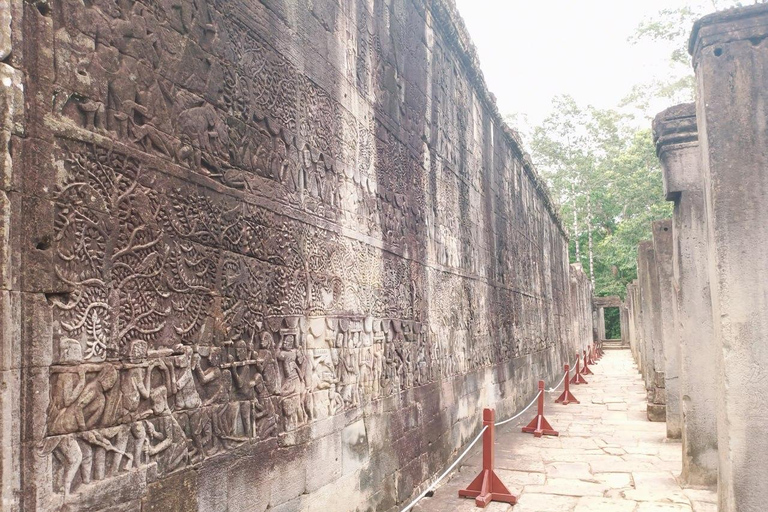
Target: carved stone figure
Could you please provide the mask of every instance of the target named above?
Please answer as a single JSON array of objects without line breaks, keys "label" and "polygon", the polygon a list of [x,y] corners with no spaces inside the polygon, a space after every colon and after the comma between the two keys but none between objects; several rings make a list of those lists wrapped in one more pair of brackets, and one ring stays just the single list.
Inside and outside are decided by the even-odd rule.
[{"label": "carved stone figure", "polygon": [[110,364],[104,364],[96,377],[86,384],[85,369],[78,369],[78,383],[72,388],[70,384],[65,388],[58,388],[62,398],[61,403],[62,407],[50,423],[50,432],[56,434],[81,431],[101,425],[107,405],[107,393],[116,385],[118,378],[118,371]]},{"label": "carved stone figure", "polygon": [[175,392],[174,396],[177,409],[193,409],[201,406],[202,402],[195,385],[194,376],[193,372],[199,363],[199,355],[195,354],[193,348],[188,346],[177,346],[176,350],[183,353],[174,359],[175,363],[180,369],[180,375],[174,372],[173,386],[175,387]]}]

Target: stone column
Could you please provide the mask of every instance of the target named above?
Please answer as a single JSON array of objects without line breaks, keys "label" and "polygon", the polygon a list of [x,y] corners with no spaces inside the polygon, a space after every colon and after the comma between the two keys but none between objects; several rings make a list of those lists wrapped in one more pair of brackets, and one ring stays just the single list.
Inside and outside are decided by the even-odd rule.
[{"label": "stone column", "polygon": [[684,104],[665,110],[654,119],[654,134],[657,150],[662,166],[666,199],[674,202],[673,225],[673,270],[678,314],[676,332],[680,342],[680,389],[682,410],[683,482],[692,485],[713,485],[717,480],[716,380],[712,377],[717,374],[717,354],[712,329],[712,316],[707,257],[707,229],[694,104]]},{"label": "stone column", "polygon": [[606,339],[605,320],[605,312],[604,307],[597,307],[597,340],[595,341],[600,341]]},{"label": "stone column", "polygon": [[755,512],[765,510],[768,500],[768,294],[768,100],[768,5],[762,4],[714,14],[701,19],[694,26],[690,47],[696,72],[697,94],[697,116],[705,201],[708,225],[709,268],[716,349],[719,359],[718,389],[719,509],[724,512]]},{"label": "stone column", "polygon": [[650,370],[652,367],[652,352],[651,329],[649,326],[649,320],[650,316],[649,312],[651,300],[650,297],[650,281],[648,277],[649,267],[648,257],[652,252],[652,241],[642,241],[638,247],[637,267],[638,277],[638,323],[641,343],[639,353],[641,364],[641,369],[647,391],[651,389],[651,383]]},{"label": "stone column", "polygon": [[627,286],[627,303],[629,319],[630,347],[632,351],[634,359],[638,366],[638,370],[642,373],[641,353],[642,347],[641,312],[639,284],[639,280],[637,278]]},{"label": "stone column", "polygon": [[660,300],[657,310],[659,317],[660,344],[662,348],[662,357],[659,361],[662,365],[660,370],[664,372],[664,386],[665,392],[667,437],[671,439],[681,439],[681,418],[679,376],[679,339],[675,332],[675,322],[677,306],[673,284],[673,244],[672,221],[668,220],[653,222],[653,239]]},{"label": "stone column", "polygon": [[638,251],[638,275],[640,280],[644,345],[643,354],[644,368],[643,373],[648,393],[648,400],[647,413],[649,421],[665,421],[665,403],[664,360],[661,330],[660,292],[658,274],[656,267],[656,257],[652,241],[645,241],[640,244]]},{"label": "stone column", "polygon": [[637,352],[637,334],[635,326],[635,295],[636,285],[634,281],[632,283],[628,284],[626,293],[625,306],[627,313],[627,337],[630,349],[636,362],[638,361]]},{"label": "stone column", "polygon": [[620,323],[621,333],[622,347],[629,348],[629,338],[630,335],[629,330],[629,312],[625,302],[620,309]]}]

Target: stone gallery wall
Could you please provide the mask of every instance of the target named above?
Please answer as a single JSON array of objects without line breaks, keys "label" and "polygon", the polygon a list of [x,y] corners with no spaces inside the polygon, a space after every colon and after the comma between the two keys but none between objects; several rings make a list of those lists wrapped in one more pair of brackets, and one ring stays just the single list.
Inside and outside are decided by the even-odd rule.
[{"label": "stone gallery wall", "polygon": [[482,79],[472,45],[451,4],[443,0],[38,0],[1,2],[3,190],[2,473],[3,510],[395,510],[478,430],[480,407],[494,403],[502,418],[532,396],[538,378],[553,379],[583,340],[591,298],[583,276],[570,276],[566,236],[548,195],[513,133],[503,125]]}]

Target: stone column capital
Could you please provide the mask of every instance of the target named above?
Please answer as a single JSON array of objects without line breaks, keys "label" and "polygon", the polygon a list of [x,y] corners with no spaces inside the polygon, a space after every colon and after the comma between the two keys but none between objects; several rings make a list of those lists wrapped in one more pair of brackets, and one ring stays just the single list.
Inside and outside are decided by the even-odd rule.
[{"label": "stone column capital", "polygon": [[718,46],[737,41],[749,40],[756,45],[760,44],[768,35],[768,4],[757,4],[751,6],[734,8],[714,13],[703,17],[695,22],[689,41],[688,49],[693,58],[693,64],[696,68],[700,58],[704,52],[709,51],[713,52],[715,56],[720,56],[723,50]]},{"label": "stone column capital", "polygon": [[680,193],[685,190],[700,189],[700,185],[698,134],[696,114],[696,107],[694,103],[685,103],[668,108],[657,115],[652,122],[653,134],[656,151],[662,165],[663,183],[666,199],[670,201],[676,200]]}]

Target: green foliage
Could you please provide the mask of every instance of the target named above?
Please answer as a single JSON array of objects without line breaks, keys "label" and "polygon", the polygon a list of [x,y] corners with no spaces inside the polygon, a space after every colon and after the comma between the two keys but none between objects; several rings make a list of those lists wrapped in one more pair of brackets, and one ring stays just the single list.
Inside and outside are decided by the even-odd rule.
[{"label": "green foliage", "polygon": [[[612,109],[603,110],[592,107],[581,107],[569,96],[555,97],[553,113],[534,131],[532,145],[534,160],[549,183],[554,196],[560,204],[564,221],[571,231],[570,253],[572,262],[576,261],[576,239],[581,247],[579,260],[589,273],[588,234],[590,224],[592,233],[595,291],[596,295],[624,295],[627,283],[636,278],[636,250],[639,242],[651,236],[651,221],[671,216],[671,207],[663,198],[660,164],[656,156],[650,129],[636,129],[628,117]],[[578,233],[573,232],[574,213],[578,223]]]},{"label": "green foliage", "polygon": [[[651,222],[671,216],[671,206],[663,197],[661,171],[655,152],[650,129],[637,129],[637,120],[614,109],[601,109],[580,106],[571,96],[560,96],[553,99],[553,112],[532,134],[532,154],[537,165],[549,183],[553,195],[560,204],[562,216],[571,233],[570,253],[572,262],[576,261],[576,242],[580,248],[579,260],[589,273],[588,231],[592,231],[595,292],[597,296],[624,295],[627,283],[636,278],[636,253],[639,242],[651,237]],[[694,84],[693,72],[687,50],[688,40],[694,21],[709,12],[739,6],[743,2],[732,0],[694,0],[681,7],[665,9],[640,23],[630,41],[650,41],[669,47],[669,72],[662,78],[655,78],[634,87],[619,106],[625,112],[629,106],[646,117],[658,110],[658,100],[669,105],[693,100]],[[574,232],[574,215],[579,229]]]},{"label": "green foliage", "polygon": [[743,6],[745,2],[733,0],[697,0],[680,7],[663,9],[655,15],[640,22],[629,41],[635,43],[647,41],[663,44],[669,48],[668,62],[670,67],[662,78],[653,78],[643,84],[637,84],[623,100],[621,106],[633,106],[639,111],[647,115],[654,99],[665,99],[669,105],[693,101],[694,97],[694,76],[688,51],[688,42],[694,22],[708,13],[729,8]]},{"label": "green foliage", "polygon": [[604,311],[605,331],[606,339],[621,339],[621,325],[620,312],[619,308],[612,307],[610,308],[605,308]]}]

